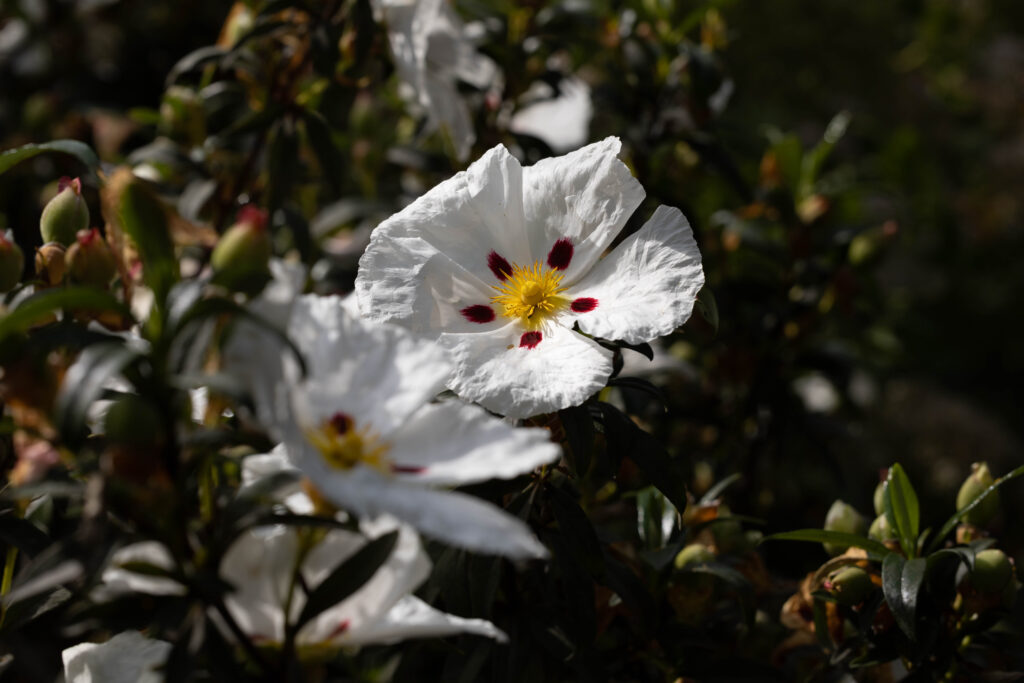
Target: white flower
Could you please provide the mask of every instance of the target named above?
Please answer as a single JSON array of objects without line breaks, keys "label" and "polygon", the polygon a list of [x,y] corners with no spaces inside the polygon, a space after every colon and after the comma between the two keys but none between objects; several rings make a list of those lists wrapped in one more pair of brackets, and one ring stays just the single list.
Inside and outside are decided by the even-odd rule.
[{"label": "white flower", "polygon": [[[267,416],[267,426],[284,442],[278,453],[286,455],[330,502],[363,518],[388,513],[445,542],[465,548],[519,558],[546,556],[546,551],[522,521],[481,500],[465,494],[437,489],[499,478],[511,478],[557,459],[561,453],[546,430],[515,428],[477,408],[457,401],[429,403],[443,388],[453,369],[443,350],[397,326],[376,324],[351,317],[340,298],[301,296],[292,306],[286,327],[306,359],[308,377],[301,379],[291,356],[281,352],[281,346],[260,333],[230,340],[230,346],[263,345],[266,350],[240,354],[244,357],[270,359],[276,356],[279,366],[247,366],[235,370],[247,373],[255,384],[265,383],[257,377],[279,378],[276,389],[265,388],[254,396],[259,414]],[[273,409],[259,407],[268,400]]]},{"label": "white flower", "polygon": [[456,149],[457,159],[465,161],[475,138],[475,133],[468,108],[458,92],[456,83],[460,80],[479,88],[490,86],[497,76],[497,68],[491,59],[478,53],[468,39],[465,27],[447,0],[373,0],[374,12],[387,24],[389,39],[401,85],[400,91],[404,98],[422,108],[428,116],[428,133],[441,127],[446,129]]},{"label": "white flower", "polygon": [[154,670],[163,665],[172,647],[170,643],[147,638],[135,631],[126,631],[115,636],[104,644],[82,643],[62,651],[64,676],[67,683],[163,683],[164,675]]},{"label": "white flower", "polygon": [[303,554],[299,572],[307,589],[313,592],[334,568],[361,549],[369,540],[397,528],[399,533],[395,549],[368,582],[343,601],[326,609],[303,626],[296,635],[296,644],[301,648],[330,648],[371,644],[388,644],[412,637],[438,637],[464,632],[505,640],[506,636],[489,621],[457,617],[434,609],[410,594],[429,576],[430,563],[415,533],[409,527],[396,525],[393,520],[381,519],[371,523],[363,521],[362,528],[369,536],[342,530],[331,530],[310,548],[305,546],[313,537],[294,527],[277,526],[258,528],[245,533],[231,546],[221,562],[221,575],[237,588],[226,597],[227,608],[242,630],[258,644],[283,642],[287,622],[294,623],[307,603],[304,591],[296,589],[292,573],[297,557]]},{"label": "white flower", "polygon": [[688,319],[704,279],[699,252],[688,222],[678,209],[660,206],[648,222],[602,259],[602,255],[644,197],[644,190],[617,156],[621,142],[610,138],[561,157],[547,159],[526,169],[501,146],[495,147],[467,169],[437,186],[377,228],[361,260],[356,290],[362,315],[375,320],[396,322],[445,346],[456,362],[456,372],[447,385],[461,396],[510,417],[526,417],[579,404],[605,385],[612,369],[611,353],[573,328],[593,336],[636,344],[670,333]]}]

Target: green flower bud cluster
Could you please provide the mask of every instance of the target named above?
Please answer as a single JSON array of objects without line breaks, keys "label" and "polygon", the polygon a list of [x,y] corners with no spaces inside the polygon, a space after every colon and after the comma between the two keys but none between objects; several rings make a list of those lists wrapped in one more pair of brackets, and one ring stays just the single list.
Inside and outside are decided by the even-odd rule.
[{"label": "green flower bud cluster", "polygon": [[239,214],[237,222],[222,235],[212,253],[210,262],[213,270],[213,281],[231,290],[253,295],[261,291],[271,277],[268,266],[272,250],[267,224],[268,218],[265,212],[253,207],[245,207]]}]

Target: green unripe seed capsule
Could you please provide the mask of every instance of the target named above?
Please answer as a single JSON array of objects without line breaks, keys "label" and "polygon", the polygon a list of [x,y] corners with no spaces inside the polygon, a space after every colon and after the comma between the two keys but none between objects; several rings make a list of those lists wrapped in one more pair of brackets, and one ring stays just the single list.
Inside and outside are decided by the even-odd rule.
[{"label": "green unripe seed capsule", "polygon": [[14,288],[20,281],[24,266],[24,255],[20,247],[12,240],[7,239],[4,235],[0,233],[0,292],[7,292]]},{"label": "green unripe seed capsule", "polygon": [[67,250],[66,259],[68,273],[72,281],[100,288],[106,288],[117,273],[116,261],[113,253],[96,228],[80,231],[74,244]]},{"label": "green unripe seed capsule", "polygon": [[875,587],[868,572],[856,566],[847,566],[834,572],[825,583],[825,587],[835,598],[840,605],[853,606],[861,603],[874,591]]},{"label": "green unripe seed capsule", "polygon": [[272,251],[269,234],[266,227],[267,217],[265,212],[247,206],[241,211],[235,224],[224,233],[213,251],[210,262],[214,273],[213,280],[229,289],[249,294],[258,293],[270,278],[268,266]]},{"label": "green unripe seed capsule", "polygon": [[[824,525],[824,530],[859,535],[863,535],[867,529],[867,520],[853,507],[841,500],[836,500],[832,505],[827,513]],[[823,547],[828,554],[834,556],[843,553],[849,547],[830,543],[823,543]]]},{"label": "green unripe seed capsule", "polygon": [[883,479],[876,487],[873,496],[873,506],[876,515],[882,515],[884,512],[884,504],[887,493],[887,481]]},{"label": "green unripe seed capsule", "polygon": [[[956,501],[956,510],[961,510],[971,503],[979,495],[995,482],[986,462],[972,464],[972,472],[963,483],[959,490]],[[982,526],[988,523],[999,510],[1000,502],[998,491],[992,491],[976,506],[963,516],[963,521],[977,526]]]},{"label": "green unripe seed capsule", "polygon": [[970,584],[980,593],[988,595],[998,593],[1004,590],[1008,584],[1012,581],[1014,573],[1013,567],[1008,557],[1000,549],[987,549],[976,554],[974,570],[970,573]]},{"label": "green unripe seed capsule", "polygon": [[881,542],[896,540],[896,535],[887,518],[884,514],[880,514],[872,523],[868,531],[868,538]]},{"label": "green unripe seed capsule", "polygon": [[676,556],[674,560],[674,566],[678,569],[682,569],[687,566],[692,565],[709,563],[715,559],[715,555],[706,547],[703,545],[695,543],[684,547]]},{"label": "green unripe seed capsule", "polygon": [[47,203],[43,210],[40,220],[40,232],[44,243],[55,242],[68,246],[72,244],[78,231],[88,229],[90,218],[88,207],[82,195],[80,178],[62,178],[59,183],[59,190],[57,195]]}]

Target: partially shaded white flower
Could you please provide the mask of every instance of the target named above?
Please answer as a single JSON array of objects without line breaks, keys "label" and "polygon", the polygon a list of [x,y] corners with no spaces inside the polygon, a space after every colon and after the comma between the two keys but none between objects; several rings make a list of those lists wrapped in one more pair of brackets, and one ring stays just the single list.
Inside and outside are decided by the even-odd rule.
[{"label": "partially shaded white flower", "polygon": [[455,147],[457,157],[461,162],[467,158],[476,136],[469,111],[457,88],[457,81],[463,81],[478,88],[485,88],[492,84],[497,76],[497,68],[493,61],[478,52],[469,40],[465,27],[447,0],[372,0],[377,17],[387,24],[389,41],[394,55],[396,69],[401,80],[400,92],[404,98],[423,109],[428,117],[427,132],[445,128]]},{"label": "partially shaded white flower", "polygon": [[259,528],[246,532],[231,547],[221,562],[221,575],[237,588],[226,599],[227,608],[242,630],[259,644],[280,643],[284,640],[286,623],[294,623],[307,603],[304,591],[296,589],[292,573],[297,557],[303,557],[299,569],[303,584],[312,592],[341,563],[359,551],[371,539],[397,528],[399,535],[394,550],[367,583],[343,601],[326,609],[303,626],[296,635],[296,644],[301,648],[330,648],[371,644],[389,644],[411,637],[440,637],[464,632],[505,640],[505,635],[487,620],[462,618],[435,610],[410,594],[429,576],[430,564],[415,533],[409,527],[396,525],[393,520],[381,519],[361,526],[367,535],[335,529],[322,536],[308,534],[294,527],[276,526]]},{"label": "partially shaded white flower", "polygon": [[[429,403],[443,388],[453,369],[443,350],[397,326],[377,324],[351,317],[340,298],[301,296],[292,307],[286,326],[307,362],[307,377],[302,379],[290,356],[264,334],[232,339],[231,345],[263,345],[276,351],[278,368],[245,366],[237,371],[280,378],[278,386],[254,397],[260,414],[268,416],[267,426],[284,442],[280,450],[330,502],[363,518],[389,513],[431,536],[463,548],[520,558],[546,556],[546,551],[523,521],[475,497],[442,489],[497,478],[511,478],[558,459],[560,450],[545,429],[514,428],[477,407],[454,401]],[[276,353],[267,349],[242,355],[254,358],[272,358]],[[273,401],[274,409],[258,408],[262,400]],[[287,397],[287,410],[280,410],[282,397]]]},{"label": "partially shaded white flower", "polygon": [[145,637],[135,631],[126,631],[115,636],[104,644],[82,643],[62,651],[64,676],[67,683],[163,683],[164,675],[155,669],[163,666],[172,647],[170,643]]},{"label": "partially shaded white flower", "polygon": [[526,417],[579,404],[605,385],[612,369],[611,353],[573,328],[593,336],[637,344],[668,334],[688,319],[704,279],[700,255],[688,222],[678,209],[660,206],[648,222],[602,259],[602,255],[646,193],[617,156],[621,142],[612,137],[561,157],[547,159],[526,169],[501,146],[493,148],[466,170],[437,186],[377,228],[361,260],[356,290],[362,315],[375,320],[397,322],[416,333],[438,340],[456,361],[456,372],[447,385],[461,396],[510,417]]}]

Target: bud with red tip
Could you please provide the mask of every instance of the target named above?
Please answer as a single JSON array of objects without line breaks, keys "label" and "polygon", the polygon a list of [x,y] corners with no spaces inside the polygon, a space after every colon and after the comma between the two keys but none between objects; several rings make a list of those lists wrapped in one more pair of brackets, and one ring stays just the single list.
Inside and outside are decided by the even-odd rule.
[{"label": "bud with red tip", "polygon": [[49,242],[36,249],[35,266],[37,276],[44,286],[51,287],[57,286],[63,281],[66,270],[66,248],[58,242]]},{"label": "bud with red tip", "polygon": [[237,222],[223,234],[213,251],[210,262],[213,269],[213,281],[230,289],[252,295],[259,292],[270,279],[269,262],[271,255],[271,244],[267,224],[268,218],[266,212],[254,207],[245,207],[239,213]]},{"label": "bud with red tip", "polygon": [[40,220],[40,232],[44,243],[55,242],[68,246],[73,242],[78,231],[88,229],[90,218],[88,207],[82,194],[80,178],[65,178],[60,179],[58,194],[45,205]]},{"label": "bud with red tip", "polygon": [[72,281],[100,288],[106,288],[117,272],[117,268],[114,254],[102,237],[97,228],[78,232],[76,240],[67,251],[66,258],[68,273]]},{"label": "bud with red tip", "polygon": [[0,292],[6,292],[14,288],[20,281],[24,265],[24,256],[22,250],[10,236],[0,233]]}]

